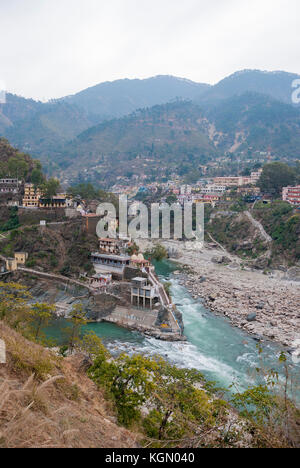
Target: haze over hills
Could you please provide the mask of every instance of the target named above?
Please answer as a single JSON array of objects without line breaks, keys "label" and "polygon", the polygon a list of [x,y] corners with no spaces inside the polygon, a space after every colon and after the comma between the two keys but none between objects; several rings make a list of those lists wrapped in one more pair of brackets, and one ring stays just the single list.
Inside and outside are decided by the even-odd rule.
[{"label": "haze over hills", "polygon": [[288,104],[292,104],[292,98],[291,98],[293,90],[292,85],[293,81],[300,78],[300,75],[281,71],[270,72],[257,70],[242,70],[244,71],[239,71],[225,78],[215,85],[209,88],[197,101],[202,104],[230,98],[236,95],[241,95],[247,92],[253,92],[267,95],[275,99]]},{"label": "haze over hills", "polygon": [[196,99],[212,87],[208,84],[196,83],[186,79],[169,76],[157,76],[146,79],[126,79],[102,83],[82,91],[74,95],[62,99],[62,100],[79,106],[84,109],[90,114],[94,114],[106,119],[123,116],[130,113],[139,108],[151,107],[155,105],[165,103],[178,98],[183,99]]},{"label": "haze over hills", "polygon": [[[166,161],[170,167],[176,167],[181,153],[183,161],[187,155],[197,163],[208,158],[215,158],[225,152],[247,151],[249,147],[253,150],[264,151],[270,146],[277,157],[300,158],[300,139],[299,106],[292,105],[292,83],[299,75],[283,72],[265,72],[257,70],[244,70],[228,77],[213,86],[171,76],[159,76],[143,80],[120,80],[100,84],[64,98],[44,103],[8,94],[7,103],[0,105],[0,135],[9,139],[11,143],[41,159],[50,173],[60,175],[62,168],[66,177],[80,173],[84,168],[88,171],[97,166],[102,176],[106,175],[105,160],[109,159],[113,167],[115,161],[120,161],[117,172],[124,171],[123,162],[127,161],[127,172],[136,171],[136,164],[128,163],[128,159],[154,157],[156,166],[162,161]],[[174,103],[173,107],[165,107],[165,103]],[[140,108],[149,109],[142,112],[134,112]]]}]

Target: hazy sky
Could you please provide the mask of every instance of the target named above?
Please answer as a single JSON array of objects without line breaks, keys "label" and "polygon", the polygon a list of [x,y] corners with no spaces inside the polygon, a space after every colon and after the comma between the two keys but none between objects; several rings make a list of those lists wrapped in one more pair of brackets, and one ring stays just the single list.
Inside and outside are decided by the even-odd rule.
[{"label": "hazy sky", "polygon": [[109,81],[121,78],[144,78],[159,74],[170,74],[201,82],[214,83],[237,70],[248,68],[257,68],[267,70],[284,70],[299,73],[300,69],[300,4],[299,0],[0,0],[0,80],[4,80],[9,91],[28,97],[44,99],[64,96],[104,81]]}]

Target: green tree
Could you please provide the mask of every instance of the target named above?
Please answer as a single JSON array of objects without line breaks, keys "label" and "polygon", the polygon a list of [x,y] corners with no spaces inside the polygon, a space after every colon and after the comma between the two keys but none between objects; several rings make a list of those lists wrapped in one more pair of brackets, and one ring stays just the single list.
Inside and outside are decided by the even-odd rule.
[{"label": "green tree", "polygon": [[28,172],[29,168],[29,167],[26,161],[20,156],[16,157],[13,157],[8,160],[8,170],[11,177],[25,178]]},{"label": "green tree", "polygon": [[168,253],[164,246],[160,245],[162,244],[157,244],[154,248],[149,251],[148,251],[144,254],[148,257],[157,261],[160,261],[168,257]]},{"label": "green tree", "polygon": [[286,186],[293,185],[296,179],[295,170],[287,165],[283,163],[279,162],[274,162],[264,166],[258,185],[263,192],[273,194],[274,197],[281,197],[282,193],[282,188]]},{"label": "green tree", "polygon": [[38,340],[40,337],[42,328],[48,324],[53,315],[55,311],[55,306],[44,303],[35,303],[32,307],[31,314],[32,322],[31,326],[33,333],[34,340]]},{"label": "green tree", "polygon": [[86,325],[88,320],[87,319],[86,314],[83,310],[82,304],[75,304],[73,308],[68,319],[71,325],[66,331],[68,335],[68,346],[72,354],[74,350],[75,346],[79,343],[80,339],[80,333],[82,326]]},{"label": "green tree", "polygon": [[40,168],[34,168],[31,174],[31,182],[37,187],[41,185],[44,181],[44,176]]},{"label": "green tree", "polygon": [[92,359],[100,358],[103,359],[109,358],[109,353],[104,346],[101,340],[96,334],[95,332],[91,331],[89,331],[89,332],[85,334],[80,342],[80,346],[81,350],[88,354],[89,358]]},{"label": "green tree", "polygon": [[118,418],[121,423],[127,426],[140,417],[140,408],[148,399],[155,386],[154,381],[154,372],[158,366],[155,361],[140,355],[130,356],[123,354],[117,358],[108,360],[103,356],[98,356],[89,371],[90,377],[99,385],[104,387],[115,403],[118,411]]},{"label": "green tree", "polygon": [[27,326],[28,326],[30,315],[30,307],[28,306],[28,302],[31,298],[30,294],[25,287],[17,283],[9,282],[11,283],[6,283],[0,282],[0,320],[4,320],[6,322],[12,327],[23,332],[28,330]]},{"label": "green tree", "polygon": [[58,192],[60,185],[59,179],[51,178],[49,180],[45,182],[41,185],[41,190],[44,198],[45,197],[47,199],[52,199]]},{"label": "green tree", "polygon": [[166,440],[175,440],[175,444],[184,438],[194,439],[199,433],[204,432],[208,428],[212,428],[222,421],[227,412],[228,405],[223,401],[216,398],[211,400],[209,391],[205,388],[206,384],[203,375],[196,370],[180,369],[159,358],[155,374],[155,388],[151,395],[151,408],[153,408],[143,423],[149,437],[155,442]]}]

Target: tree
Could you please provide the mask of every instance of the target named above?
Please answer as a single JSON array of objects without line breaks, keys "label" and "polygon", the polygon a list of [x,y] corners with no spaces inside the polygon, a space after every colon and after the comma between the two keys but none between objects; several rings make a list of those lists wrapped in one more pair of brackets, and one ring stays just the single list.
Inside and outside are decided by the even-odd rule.
[{"label": "tree", "polygon": [[44,303],[37,303],[32,306],[31,314],[32,320],[32,324],[33,336],[35,340],[39,340],[42,327],[48,325],[49,321],[53,315],[55,311],[55,306]]},{"label": "tree", "polygon": [[286,186],[293,185],[296,178],[294,169],[283,163],[279,162],[274,162],[264,166],[258,185],[262,191],[262,192],[271,194],[275,197],[281,197],[282,192],[282,188]]},{"label": "tree", "polygon": [[22,286],[17,283],[6,283],[0,282],[0,320],[4,320],[6,322],[12,327],[18,330],[22,330],[23,334],[24,332],[25,328],[27,332],[27,327],[30,315],[30,307],[28,306],[28,302],[31,298],[31,294],[27,291],[26,287]]},{"label": "tree", "polygon": [[41,185],[41,189],[43,196],[47,199],[52,199],[57,193],[59,189],[60,185],[59,179],[51,178],[49,180],[45,182]]},{"label": "tree", "polygon": [[86,353],[87,353],[90,359],[94,359],[98,358],[103,359],[109,358],[109,353],[104,346],[101,340],[96,334],[95,332],[91,331],[87,332],[89,333],[84,334],[84,335],[80,343],[80,348]]},{"label": "tree", "polygon": [[69,336],[68,341],[68,346],[72,353],[76,345],[79,341],[80,332],[82,327],[87,324],[87,319],[86,314],[83,310],[82,303],[74,305],[68,320],[72,326],[66,330]]},{"label": "tree", "polygon": [[205,428],[212,427],[222,420],[226,412],[227,404],[221,400],[215,399],[211,401],[209,391],[205,388],[206,384],[203,376],[198,370],[180,369],[159,358],[155,374],[155,388],[151,395],[151,410],[148,417],[146,417],[143,423],[149,437],[157,441],[170,440],[188,438],[193,439],[199,432],[199,426],[204,431]]},{"label": "tree", "polygon": [[40,168],[34,168],[31,174],[31,182],[36,186],[40,186],[44,181],[44,176]]},{"label": "tree", "polygon": [[162,260],[168,256],[168,253],[164,246],[160,245],[162,244],[157,244],[154,248],[149,251],[145,253],[145,255],[157,261],[161,261]]},{"label": "tree", "polygon": [[16,156],[9,159],[8,164],[8,170],[11,177],[24,178],[25,178],[28,172],[29,167],[26,161],[20,156]]},{"label": "tree", "polygon": [[115,359],[111,359],[107,360],[103,355],[97,357],[89,371],[90,377],[99,385],[105,388],[115,403],[118,411],[118,416],[119,422],[127,426],[140,417],[140,408],[148,399],[155,386],[154,379],[154,372],[158,366],[155,361],[140,355],[130,356],[123,354]]}]

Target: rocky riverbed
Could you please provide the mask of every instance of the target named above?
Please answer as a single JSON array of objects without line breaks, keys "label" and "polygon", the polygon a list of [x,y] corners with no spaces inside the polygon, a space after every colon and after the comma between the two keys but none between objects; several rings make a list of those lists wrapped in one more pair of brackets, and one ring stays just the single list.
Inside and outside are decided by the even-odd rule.
[{"label": "rocky riverbed", "polygon": [[300,283],[288,280],[285,272],[275,271],[267,275],[260,271],[252,271],[243,267],[240,259],[232,256],[226,256],[225,252],[217,248],[207,245],[202,249],[194,249],[182,242],[167,241],[163,244],[171,251],[175,261],[181,264],[185,268],[176,275],[180,283],[186,287],[195,299],[203,302],[211,312],[225,316],[230,320],[231,324],[240,328],[253,335],[257,335],[258,339],[268,338],[284,345],[300,353]]}]

